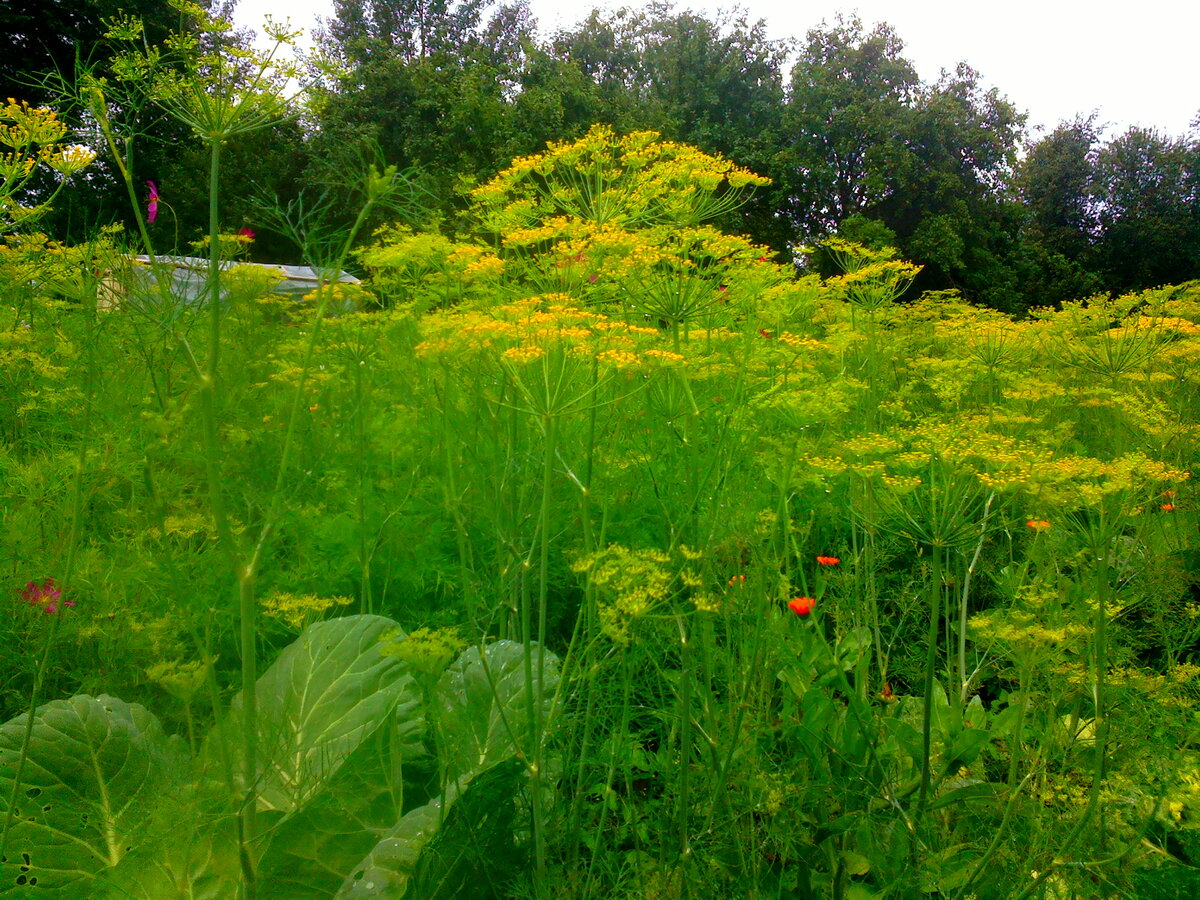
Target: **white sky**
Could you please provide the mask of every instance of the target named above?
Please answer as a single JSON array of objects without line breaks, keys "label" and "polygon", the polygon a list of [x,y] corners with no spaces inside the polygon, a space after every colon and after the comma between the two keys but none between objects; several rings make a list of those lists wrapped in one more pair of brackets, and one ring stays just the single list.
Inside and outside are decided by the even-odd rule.
[{"label": "white sky", "polygon": [[[1133,125],[1155,128],[1171,137],[1185,134],[1200,110],[1200,4],[1192,0],[1141,0],[1131,3],[1060,0],[921,0],[822,0],[804,5],[797,0],[742,0],[750,19],[765,19],[771,38],[803,37],[809,29],[841,12],[858,13],[868,27],[881,20],[893,26],[905,43],[905,53],[926,81],[935,81],[942,68],[952,70],[958,61],[966,61],[980,74],[986,87],[995,87],[1029,117],[1029,127],[1051,130],[1059,121],[1096,110],[1110,137]],[[331,0],[239,0],[236,19],[242,25],[259,28],[266,14],[310,30],[317,18],[331,15]],[[642,5],[636,0],[529,0],[543,36],[581,20],[595,6],[605,9]],[[694,0],[675,7],[710,14],[734,4],[718,0]]]}]

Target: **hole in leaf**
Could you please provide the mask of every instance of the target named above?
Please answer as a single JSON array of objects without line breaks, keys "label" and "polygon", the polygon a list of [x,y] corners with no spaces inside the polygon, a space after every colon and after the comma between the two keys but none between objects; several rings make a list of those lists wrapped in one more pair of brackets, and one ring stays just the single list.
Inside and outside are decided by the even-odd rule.
[{"label": "hole in leaf", "polygon": [[22,858],[25,864],[26,865],[30,865],[32,861],[29,852],[22,852]]},{"label": "hole in leaf", "polygon": [[38,882],[37,876],[31,876],[28,882],[30,886],[35,886]]},{"label": "hole in leaf", "polygon": [[35,798],[42,793],[42,789],[38,787],[34,786],[27,789],[25,793],[27,797],[31,798]]},{"label": "hole in leaf", "polygon": [[25,885],[28,879],[23,873],[17,877],[16,882],[17,885]]},{"label": "hole in leaf", "polygon": [[50,811],[52,807],[50,804],[47,804],[42,807],[42,811],[44,812],[48,812]]}]

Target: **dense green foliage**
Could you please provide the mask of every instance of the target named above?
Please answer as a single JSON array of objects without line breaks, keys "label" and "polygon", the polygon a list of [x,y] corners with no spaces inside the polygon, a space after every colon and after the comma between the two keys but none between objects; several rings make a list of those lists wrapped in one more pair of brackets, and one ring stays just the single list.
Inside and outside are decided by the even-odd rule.
[{"label": "dense green foliage", "polygon": [[[347,11],[339,13],[324,36],[326,49],[346,64],[345,76],[328,83],[329,101],[319,116],[330,151],[316,150],[316,165],[351,135],[377,138],[389,162],[423,165],[437,184],[445,218],[453,221],[463,205],[453,190],[457,178],[487,179],[509,158],[537,151],[548,140],[575,138],[597,120],[624,130],[644,128],[732,159],[772,178],[774,184],[723,226],[769,245],[787,259],[791,248],[838,232],[849,216],[886,226],[904,255],[926,266],[920,287],[960,289],[969,297],[1012,312],[1105,289],[1117,292],[1183,280],[1198,275],[1197,142],[1136,132],[1113,139],[1102,153],[1095,134],[1082,160],[1086,169],[1073,197],[1047,197],[1043,188],[1055,179],[1053,145],[1061,131],[1024,145],[1023,116],[965,64],[933,84],[923,83],[903,54],[903,41],[886,25],[869,30],[853,18],[819,26],[798,43],[796,64],[786,72],[787,45],[767,40],[762,22],[714,21],[662,5],[605,16],[599,12],[538,46],[527,17],[506,6],[496,14],[482,42],[481,7],[474,5],[472,37],[450,16],[428,54],[414,56],[403,23],[387,42],[373,32],[370,53],[353,30],[364,26]],[[1069,256],[1039,226],[1049,199],[1060,199],[1081,214],[1077,235],[1085,245]]]},{"label": "dense green foliage", "polygon": [[[303,186],[337,181],[366,154],[381,153],[385,163],[420,169],[433,220],[451,237],[463,224],[467,189],[494,176],[510,159],[539,151],[550,141],[577,138],[598,121],[624,131],[647,129],[733,160],[771,178],[773,184],[720,226],[770,246],[780,259],[793,260],[794,248],[839,233],[854,240],[863,222],[884,231],[905,256],[924,266],[918,289],[958,289],[971,299],[1011,313],[1099,292],[1120,293],[1200,276],[1200,141],[1195,133],[1174,138],[1138,128],[1103,140],[1092,118],[1067,122],[1041,138],[1025,132],[1023,114],[965,63],[931,84],[918,77],[895,30],[845,17],[821,24],[795,43],[769,40],[763,23],[736,17],[711,18],[663,4],[612,13],[596,11],[575,26],[543,38],[523,3],[339,0],[318,38],[320,61],[313,68],[304,127],[286,121],[228,148],[225,227],[259,231],[258,258],[296,261],[286,244],[269,232],[254,198],[239,187],[293,201]],[[167,119],[139,114],[138,178],[155,180],[171,198],[178,247],[204,234],[203,199],[191,174],[204,166],[204,149]],[[41,103],[49,94],[21,80],[53,66],[68,74],[74,70],[54,17],[40,17],[18,4],[0,12],[8,39],[3,77],[11,96]],[[117,197],[103,192],[67,198],[49,228],[56,237],[77,240],[118,213]],[[107,0],[74,0],[55,4],[56,15],[73,17],[73,29],[96,37],[91,64],[103,67],[114,51],[99,38],[118,7]],[[151,41],[181,17],[163,1],[128,10],[146,18]]]}]

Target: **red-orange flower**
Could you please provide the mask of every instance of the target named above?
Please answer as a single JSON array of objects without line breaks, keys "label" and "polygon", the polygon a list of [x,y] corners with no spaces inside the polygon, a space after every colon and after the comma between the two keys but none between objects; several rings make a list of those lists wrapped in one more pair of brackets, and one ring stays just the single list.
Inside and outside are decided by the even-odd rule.
[{"label": "red-orange flower", "polygon": [[1162,511],[1167,512],[1172,512],[1176,509],[1172,503],[1165,503],[1160,506]]},{"label": "red-orange flower", "polygon": [[831,556],[817,556],[816,559],[817,563],[822,566],[834,566],[840,564],[840,558]]},{"label": "red-orange flower", "polygon": [[736,575],[730,578],[728,582],[729,586],[733,587],[732,586],[744,584],[746,577],[743,573],[742,575]]},{"label": "red-orange flower", "polygon": [[815,599],[807,596],[795,597],[788,605],[795,614],[802,617],[806,617],[810,615],[816,603]]},{"label": "red-orange flower", "polygon": [[1035,531],[1042,531],[1049,528],[1051,523],[1045,520],[1028,520],[1026,526]]}]

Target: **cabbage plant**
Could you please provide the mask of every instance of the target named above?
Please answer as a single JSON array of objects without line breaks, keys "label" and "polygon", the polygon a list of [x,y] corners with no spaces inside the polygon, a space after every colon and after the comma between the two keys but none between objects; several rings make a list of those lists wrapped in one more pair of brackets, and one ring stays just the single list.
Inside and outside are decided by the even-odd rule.
[{"label": "cabbage plant", "polygon": [[[522,858],[515,838],[516,798],[525,787],[530,727],[523,645],[506,640],[469,648],[443,673],[431,692],[422,692],[407,663],[388,650],[405,637],[395,622],[383,616],[357,615],[321,622],[308,627],[256,682],[255,789],[244,785],[242,699],[240,693],[193,757],[182,739],[166,733],[152,712],[113,697],[79,695],[37,708],[4,858],[0,863],[0,897],[216,900],[239,896],[248,877],[258,898],[452,898],[469,885],[478,897],[481,884],[502,884]],[[427,721],[437,725],[441,794],[424,803],[405,802],[405,766],[417,760],[428,766]],[[0,795],[10,797],[28,714],[0,726]],[[238,830],[246,797],[254,797],[259,831],[249,859],[239,852]],[[557,680],[557,659],[545,652],[552,689]]]}]

